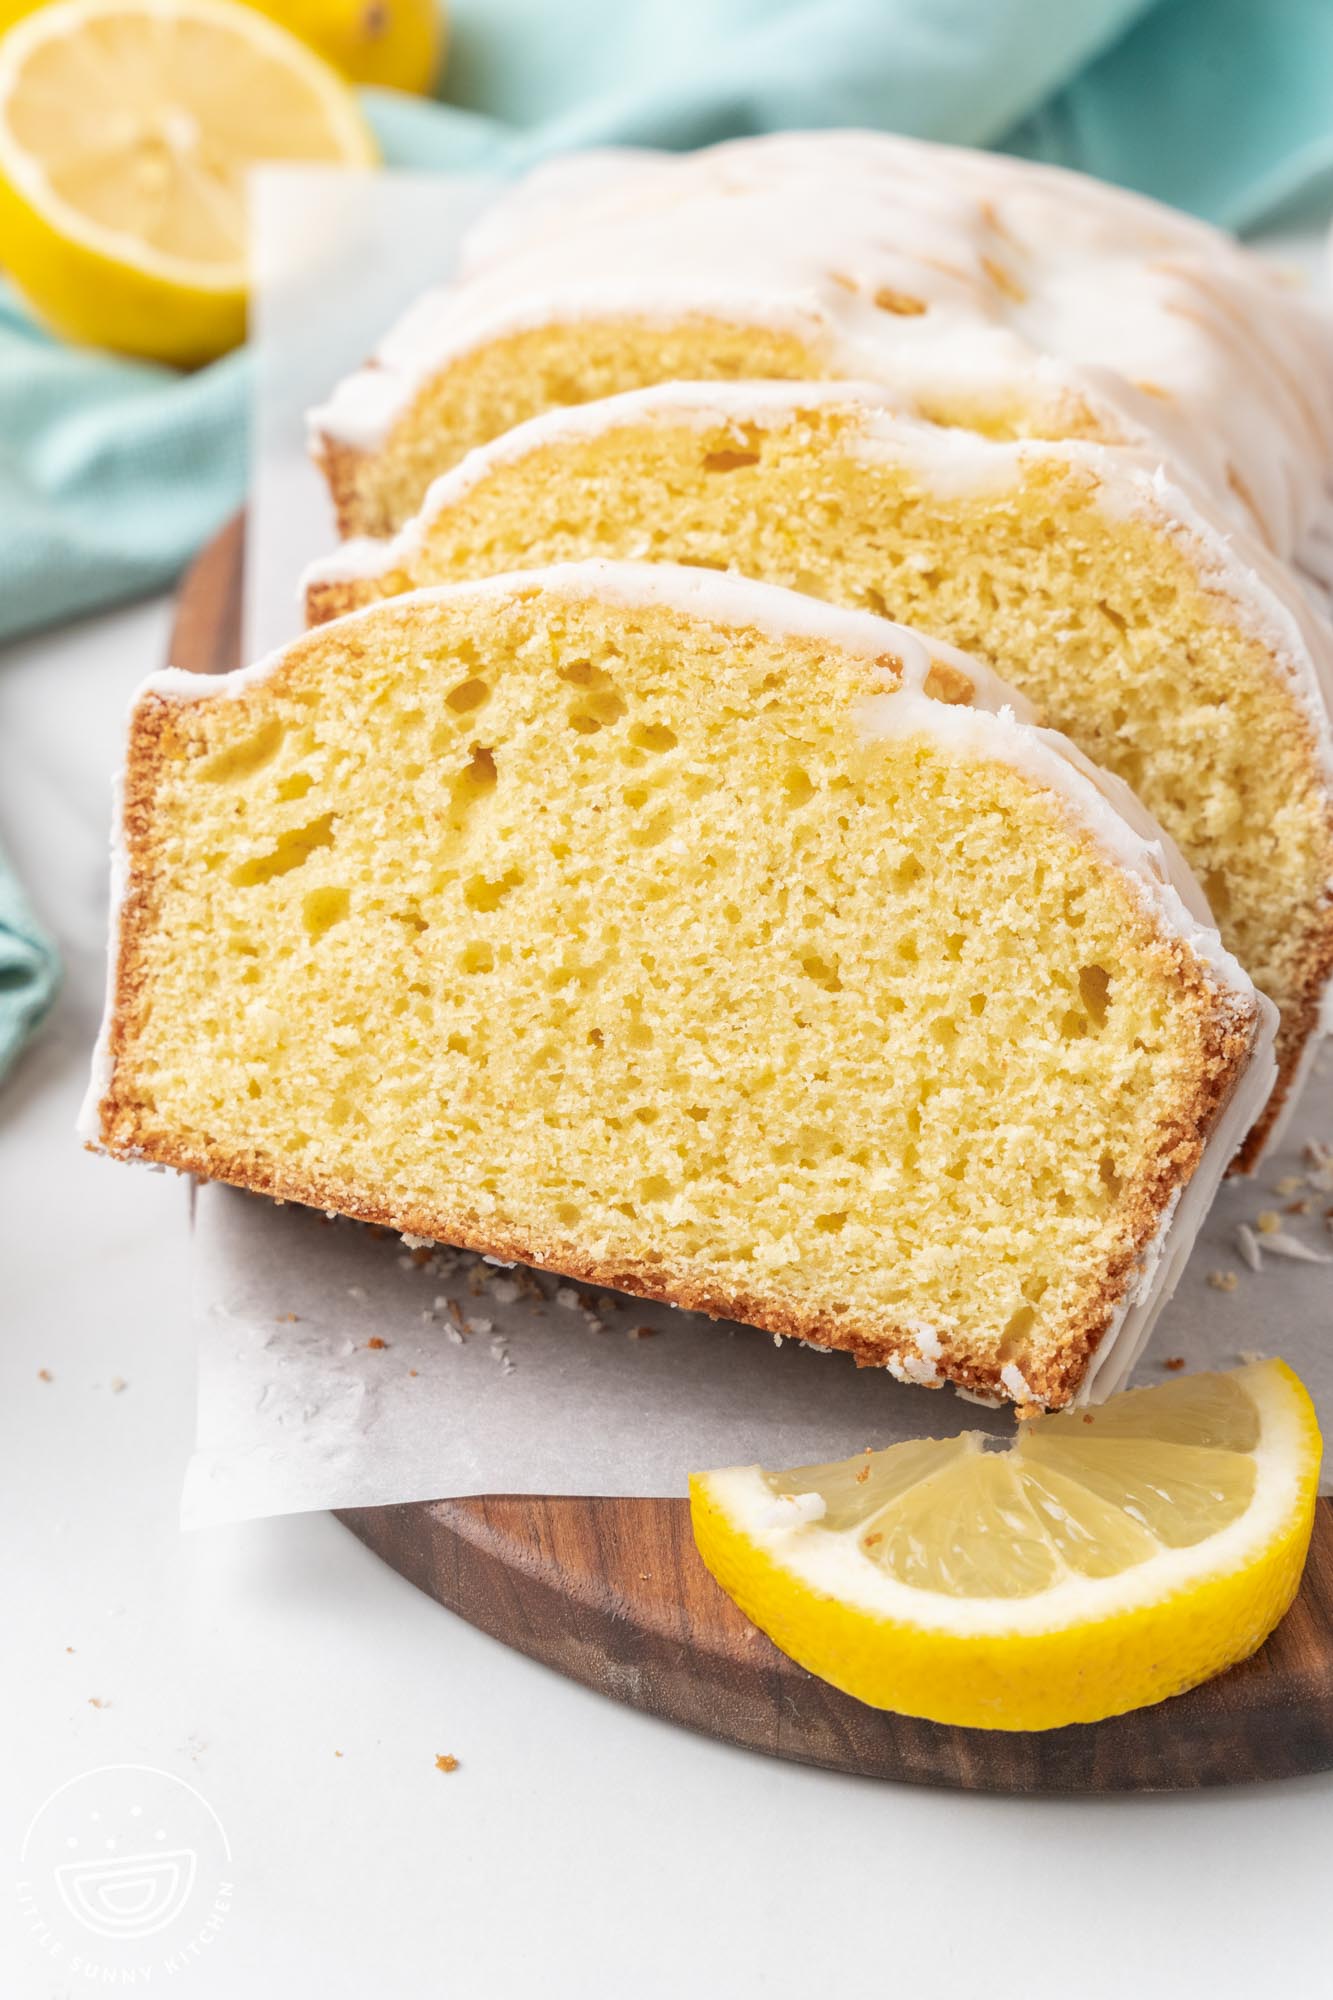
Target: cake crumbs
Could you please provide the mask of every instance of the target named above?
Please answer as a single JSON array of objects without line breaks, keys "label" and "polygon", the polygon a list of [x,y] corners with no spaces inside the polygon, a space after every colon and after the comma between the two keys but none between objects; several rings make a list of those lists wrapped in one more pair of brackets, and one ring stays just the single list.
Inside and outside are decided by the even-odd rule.
[{"label": "cake crumbs", "polygon": [[343,1757],[342,1751],[336,1749],[333,1753],[334,1757],[340,1759]]},{"label": "cake crumbs", "polygon": [[1308,1199],[1300,1199],[1289,1203],[1283,1212],[1288,1215],[1303,1215],[1308,1214],[1312,1211],[1313,1203]]},{"label": "cake crumbs", "polygon": [[1235,1291],[1238,1286],[1238,1278],[1234,1272],[1217,1269],[1208,1272],[1207,1282],[1215,1290],[1230,1293]]},{"label": "cake crumbs", "polygon": [[460,1304],[457,1300],[450,1298],[445,1301],[449,1317],[454,1328],[461,1337],[465,1337],[466,1329],[466,1324]]},{"label": "cake crumbs", "polygon": [[435,1758],[435,1769],[446,1774],[455,1772],[460,1766],[458,1757],[448,1753],[438,1753]]},{"label": "cake crumbs", "polygon": [[483,1336],[490,1335],[494,1330],[494,1322],[486,1318],[466,1319],[465,1324],[468,1333]]},{"label": "cake crumbs", "polygon": [[99,1710],[103,1710],[107,1709],[112,1705],[110,1701],[100,1697],[88,1697],[88,1704]]},{"label": "cake crumbs", "polygon": [[1161,1366],[1169,1372],[1180,1372],[1185,1366],[1185,1357],[1181,1356],[1164,1357]]},{"label": "cake crumbs", "polygon": [[52,1372],[48,1369],[44,1367],[38,1369],[36,1378],[45,1383],[51,1383],[54,1379]]},{"label": "cake crumbs", "polygon": [[367,1349],[378,1351],[388,1349],[389,1343],[380,1336],[371,1336],[365,1344]]},{"label": "cake crumbs", "polygon": [[491,1280],[490,1287],[491,1294],[498,1304],[505,1305],[514,1303],[520,1295],[519,1285],[511,1278],[503,1277]]},{"label": "cake crumbs", "polygon": [[280,1324],[291,1324],[298,1323],[299,1316],[293,1312],[288,1312],[277,1316],[275,1323]]},{"label": "cake crumbs", "polygon": [[1275,1184],[1274,1192],[1281,1197],[1289,1197],[1297,1193],[1303,1184],[1303,1177],[1298,1175],[1288,1175],[1283,1177]]},{"label": "cake crumbs", "polygon": [[120,1376],[116,1376],[111,1379],[109,1386],[113,1394],[120,1394],[128,1387],[128,1383],[126,1379]]},{"label": "cake crumbs", "polygon": [[870,1465],[866,1465],[856,1472],[854,1476],[856,1483],[864,1483],[868,1482],[870,1475]]},{"label": "cake crumbs", "polygon": [[654,1337],[658,1330],[644,1323],[628,1330],[627,1337],[631,1339],[638,1340]]},{"label": "cake crumbs", "polygon": [[1260,1211],[1256,1221],[1256,1226],[1260,1234],[1265,1236],[1276,1235],[1281,1229],[1281,1219],[1277,1212],[1270,1210]]},{"label": "cake crumbs", "polygon": [[576,1310],[580,1303],[579,1295],[573,1287],[567,1286],[559,1286],[555,1293],[555,1304],[567,1310]]},{"label": "cake crumbs", "polygon": [[408,1371],[409,1377],[414,1378],[418,1376],[419,1371],[417,1369],[413,1368]]}]

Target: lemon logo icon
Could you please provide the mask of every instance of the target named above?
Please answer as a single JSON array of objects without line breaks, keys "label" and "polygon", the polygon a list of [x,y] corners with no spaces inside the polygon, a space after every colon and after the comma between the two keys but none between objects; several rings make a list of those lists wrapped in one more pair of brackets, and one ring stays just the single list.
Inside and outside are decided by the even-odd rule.
[{"label": "lemon logo icon", "polygon": [[213,1948],[231,1905],[231,1845],[215,1809],[193,1784],[168,1772],[141,1764],[106,1765],[68,1780],[49,1795],[33,1817],[24,1840],[17,1892],[20,1912],[37,1950],[81,1976],[109,1980],[178,1972]]}]

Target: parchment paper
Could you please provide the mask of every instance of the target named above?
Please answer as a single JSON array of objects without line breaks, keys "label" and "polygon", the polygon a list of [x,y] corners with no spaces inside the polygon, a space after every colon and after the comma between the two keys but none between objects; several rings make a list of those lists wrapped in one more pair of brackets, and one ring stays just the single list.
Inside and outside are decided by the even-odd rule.
[{"label": "parchment paper", "polygon": [[[690,1469],[736,1462],[804,1463],[970,1426],[1007,1432],[1013,1415],[969,1406],[950,1391],[929,1391],[770,1336],[429,1246],[209,1185],[196,1203],[194,1312],[199,1342],[199,1431],[182,1502],[188,1527],[275,1513],[489,1492],[681,1495]],[[460,231],[491,193],[488,183],[282,171],[260,175],[256,211],[265,281],[258,306],[257,473],[251,517],[247,630],[252,655],[298,631],[296,574],[332,537],[322,489],[304,459],[303,409],[358,360],[397,310],[446,270]],[[1305,1262],[1260,1248],[1261,1270],[1250,1270],[1236,1231],[1267,1212],[1280,1216],[1282,1234],[1319,1258],[1333,1257],[1333,1170],[1318,1164],[1319,1144],[1333,1141],[1333,1050],[1325,1050],[1281,1151],[1254,1180],[1225,1186],[1135,1380],[1162,1381],[1165,1362],[1226,1367],[1253,1353],[1283,1355],[1303,1376],[1333,1430],[1333,1262]]]}]

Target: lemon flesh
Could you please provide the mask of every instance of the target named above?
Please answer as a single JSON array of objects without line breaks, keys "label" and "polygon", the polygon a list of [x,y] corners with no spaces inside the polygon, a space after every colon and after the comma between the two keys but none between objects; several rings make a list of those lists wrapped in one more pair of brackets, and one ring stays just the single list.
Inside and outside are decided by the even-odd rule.
[{"label": "lemon flesh", "polygon": [[24,19],[0,41],[0,235],[7,272],[42,317],[69,338],[183,365],[206,361],[243,338],[247,292],[246,175],[260,161],[366,166],[374,164],[374,144],[347,87],[319,58],[261,16],[228,0],[83,0],[45,7]]},{"label": "lemon flesh", "polygon": [[696,1475],[690,1480],[694,1532],[703,1560],[730,1596],[784,1651],[809,1670],[868,1704],[948,1724],[1024,1731],[1099,1720],[1179,1693],[1248,1656],[1268,1637],[1296,1594],[1312,1528],[1320,1457],[1320,1433],[1308,1394],[1286,1365],[1273,1360],[1228,1373],[1201,1374],[1115,1397],[1099,1409],[1060,1413],[1023,1426],[1007,1449],[978,1433],[905,1443],[851,1460],[772,1473],[754,1466]]}]

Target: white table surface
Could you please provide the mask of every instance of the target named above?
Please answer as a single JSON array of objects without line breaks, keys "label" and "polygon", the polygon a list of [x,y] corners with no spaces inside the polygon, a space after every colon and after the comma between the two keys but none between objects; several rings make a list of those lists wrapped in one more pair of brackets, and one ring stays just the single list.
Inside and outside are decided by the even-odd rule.
[{"label": "white table surface", "polygon": [[[972,1996],[1225,1996],[1326,1991],[1333,1776],[1220,1793],[1135,1800],[1013,1801],[897,1787],[796,1768],[698,1739],[595,1697],[470,1630],[383,1567],[329,1516],[293,1518],[182,1537],[175,1516],[193,1418],[184,1182],[85,1155],[72,1134],[101,996],[108,783],[129,688],[163,657],[170,611],[156,602],[41,638],[0,654],[0,831],[66,955],[68,982],[53,1023],[0,1093],[0,1460],[5,1522],[0,1679],[0,1996],[21,2000],[92,1990],[45,1960],[22,1929],[11,1887],[25,1824],[58,1783],[100,1764],[141,1761],[189,1778],[225,1821],[233,1849],[235,1904],[210,1954],[169,1983],[198,2000],[404,2000],[519,1996],[901,1993],[915,2000]],[[451,1776],[434,1769],[438,1751],[461,1759]]]}]

